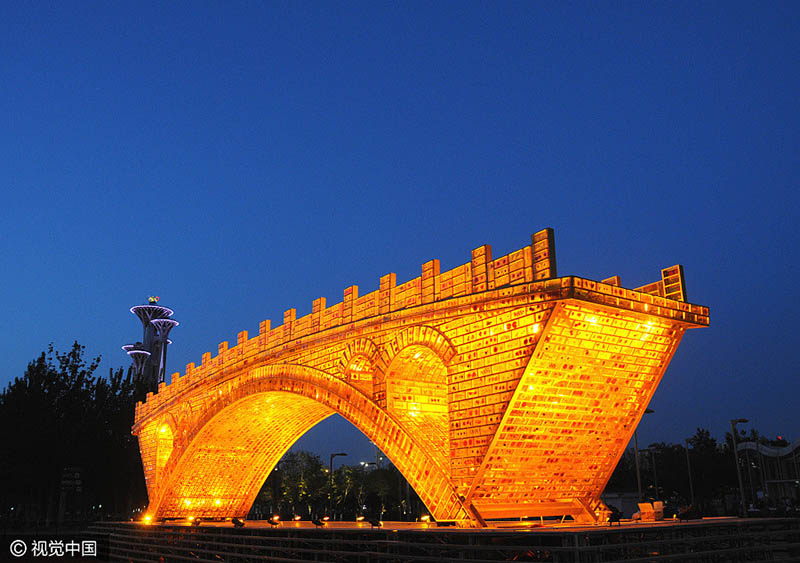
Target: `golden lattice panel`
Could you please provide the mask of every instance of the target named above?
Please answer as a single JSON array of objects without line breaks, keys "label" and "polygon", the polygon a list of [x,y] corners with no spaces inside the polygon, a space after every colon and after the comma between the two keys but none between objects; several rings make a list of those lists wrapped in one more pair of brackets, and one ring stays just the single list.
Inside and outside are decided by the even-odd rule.
[{"label": "golden lattice panel", "polygon": [[568,300],[557,306],[509,405],[471,492],[471,498],[481,514],[509,513],[508,505],[515,504],[521,516],[539,503],[578,499],[588,500],[599,497],[684,332],[682,327],[638,314]]},{"label": "golden lattice panel", "polygon": [[556,278],[554,235],[548,228],[532,236],[531,245],[495,259],[488,244],[473,250],[470,262],[441,273],[438,259],[424,263],[420,277],[398,285],[394,273],[381,277],[378,290],[360,296],[357,285],[346,288],[341,302],[329,306],[325,298],[314,299],[311,314],[298,318],[295,309],[286,310],[280,327],[263,320],[256,337],[240,331],[234,348],[222,341],[215,357],[205,352],[200,365],[191,364],[136,407],[135,423],[150,502],[147,514],[156,518],[245,516],[263,481],[286,450],[313,425],[333,413],[339,413],[372,440],[404,474],[435,518],[482,523],[484,518],[562,514],[591,520],[599,511],[599,496],[687,328],[708,325],[708,308],[688,303],[681,266],[662,269],[661,280],[633,290],[621,287],[617,275],[600,282],[571,276]]}]

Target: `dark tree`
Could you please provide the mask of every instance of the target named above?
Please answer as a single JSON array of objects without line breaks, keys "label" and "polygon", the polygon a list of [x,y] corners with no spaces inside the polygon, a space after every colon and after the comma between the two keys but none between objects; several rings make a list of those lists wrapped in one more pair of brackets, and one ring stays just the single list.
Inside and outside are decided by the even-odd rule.
[{"label": "dark tree", "polygon": [[30,526],[48,525],[62,518],[69,520],[87,520],[109,515],[126,518],[132,509],[147,504],[136,439],[129,433],[133,422],[135,401],[144,398],[144,386],[128,371],[110,371],[108,379],[94,375],[101,358],[84,360],[84,348],[76,342],[69,352],[61,353],[50,347],[28,366],[23,376],[15,379],[0,395],[0,497],[3,509],[2,516],[15,524]]}]

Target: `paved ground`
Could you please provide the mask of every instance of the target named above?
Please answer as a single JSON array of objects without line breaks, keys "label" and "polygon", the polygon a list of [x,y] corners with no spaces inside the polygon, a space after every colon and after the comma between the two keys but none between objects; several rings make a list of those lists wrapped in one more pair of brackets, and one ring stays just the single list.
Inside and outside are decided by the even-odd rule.
[{"label": "paved ground", "polygon": [[[472,532],[481,531],[518,531],[522,530],[546,532],[555,530],[566,531],[575,531],[596,530],[610,527],[606,524],[602,525],[577,525],[573,523],[566,523],[562,524],[545,521],[545,525],[535,521],[517,522],[511,521],[493,522],[489,528],[471,528],[439,527],[435,523],[413,522],[398,522],[384,521],[383,529],[421,530],[425,529],[454,531],[461,530]],[[753,521],[732,517],[714,517],[685,522],[669,519],[656,522],[645,522],[626,520],[621,520],[620,525],[614,524],[613,529],[622,528],[648,528],[670,526],[693,526],[717,522],[729,523],[739,521]],[[261,528],[268,529],[273,528],[286,529],[297,528],[312,529],[317,527],[309,521],[281,521],[278,526],[273,526],[264,520],[249,520],[244,524],[248,528]],[[325,529],[370,529],[373,527],[367,522],[339,521],[330,521],[325,524]],[[221,522],[205,521],[200,526],[207,527],[232,527],[232,523],[228,521]],[[166,525],[189,526],[192,524],[184,521],[170,521]]]}]

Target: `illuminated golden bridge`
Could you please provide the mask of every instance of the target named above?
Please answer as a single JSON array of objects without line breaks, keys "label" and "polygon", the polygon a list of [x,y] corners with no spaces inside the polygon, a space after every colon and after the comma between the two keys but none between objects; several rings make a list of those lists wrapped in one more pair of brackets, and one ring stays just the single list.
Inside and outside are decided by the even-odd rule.
[{"label": "illuminated golden bridge", "polygon": [[531,245],[495,259],[488,244],[473,250],[471,262],[441,273],[437,259],[423,264],[421,276],[398,285],[394,273],[381,277],[378,290],[360,297],[357,285],[345,289],[342,301],[328,307],[325,298],[314,299],[311,313],[298,319],[294,308],[286,311],[280,327],[262,321],[258,335],[239,332],[236,347],[222,341],[216,357],[204,353],[200,366],[191,364],[137,406],[133,433],[138,436],[149,498],[149,518],[245,517],[266,477],[290,446],[314,425],[336,412],[356,426],[394,462],[437,520],[458,520],[467,525],[484,525],[488,518],[570,515],[578,521],[595,521],[603,509],[599,497],[666,369],[686,329],[709,325],[708,308],[687,303],[681,266],[663,269],[659,281],[636,289],[623,289],[617,276],[599,282],[573,276],[557,277],[552,229],[533,234]]}]

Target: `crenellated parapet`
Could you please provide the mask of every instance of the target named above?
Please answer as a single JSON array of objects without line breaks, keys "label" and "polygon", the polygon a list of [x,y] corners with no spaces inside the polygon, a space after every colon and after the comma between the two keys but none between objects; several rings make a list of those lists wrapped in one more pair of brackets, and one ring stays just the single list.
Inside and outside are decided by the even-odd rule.
[{"label": "crenellated parapet", "polygon": [[595,281],[574,276],[553,279],[549,277],[556,272],[552,229],[545,229],[532,236],[532,244],[493,260],[491,246],[483,245],[473,250],[471,261],[440,274],[438,259],[423,263],[421,276],[397,285],[394,272],[379,279],[379,289],[359,297],[359,286],[353,285],[345,289],[342,301],[326,307],[326,297],[313,300],[311,313],[297,319],[294,307],[285,311],[282,324],[273,328],[269,319],[260,322],[258,335],[250,338],[248,331],[238,332],[235,346],[229,347],[229,341],[219,343],[216,357],[208,351],[202,355],[200,364],[188,363],[183,374],[175,371],[170,385],[160,384],[157,393],[148,393],[145,403],[137,403],[137,419],[196,382],[204,381],[225,370],[266,355],[276,357],[302,339],[318,333],[359,323],[381,322],[380,316],[403,312],[430,303],[437,303],[437,309],[459,308],[474,302],[483,302],[485,295],[473,300],[469,296],[497,290],[497,295],[508,298],[518,295],[534,295],[540,298],[575,296],[595,302],[699,325],[707,326],[709,322],[709,308],[664,296],[664,280],[677,266],[662,270],[662,280],[636,289],[627,289],[620,286],[618,276],[602,281]]}]

